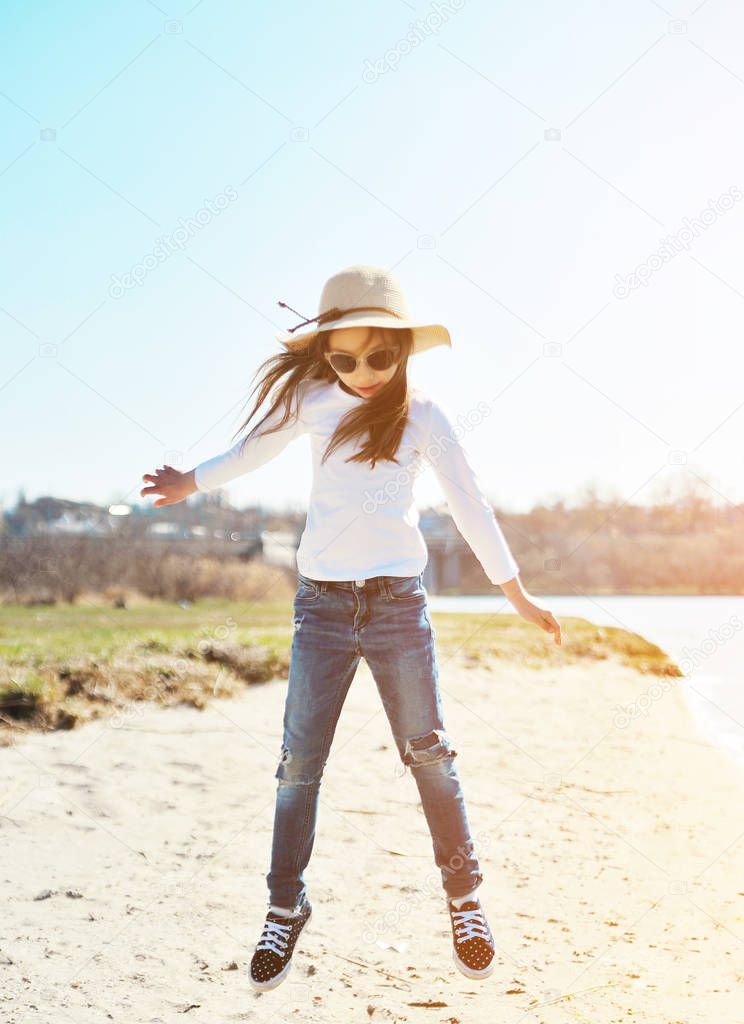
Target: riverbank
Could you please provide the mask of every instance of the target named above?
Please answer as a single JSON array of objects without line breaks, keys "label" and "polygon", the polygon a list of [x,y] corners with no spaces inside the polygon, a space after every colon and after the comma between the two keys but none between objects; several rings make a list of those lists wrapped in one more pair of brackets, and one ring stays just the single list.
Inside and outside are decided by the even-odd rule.
[{"label": "riverbank", "polygon": [[[169,708],[183,704],[205,709],[212,700],[239,696],[247,686],[287,677],[292,633],[291,601],[263,599],[252,603],[215,599],[176,603],[141,599],[128,607],[116,609],[91,595],[82,605],[0,606],[0,745],[14,742],[14,736],[37,730],[73,729],[98,718],[113,718],[115,724],[143,701]],[[563,644],[557,649],[546,635],[514,614],[510,604],[502,596],[497,609],[470,617],[471,629],[463,631],[460,614],[436,614],[440,657],[463,656],[468,664],[494,666],[505,660],[535,668],[615,658],[645,673],[665,677],[679,675],[679,669],[660,648],[633,631],[607,626],[598,627],[583,618],[563,617]]]},{"label": "riverbank", "polygon": [[[445,618],[436,617],[443,705],[484,875],[480,895],[498,943],[497,970],[483,984],[466,980],[451,964],[449,925],[427,830],[410,772],[402,775],[372,676],[362,661],[343,710],[325,774],[315,850],[306,876],[315,911],[287,982],[273,993],[254,994],[245,974],[265,913],[277,759],[286,682],[270,681],[198,708],[131,702],[124,714],[45,734],[28,730],[0,752],[3,786],[0,838],[5,878],[0,950],[5,980],[2,999],[10,1022],[58,1020],[170,1021],[187,1012],[190,1020],[263,1021],[274,1014],[302,1022],[363,1020],[460,1022],[521,1021],[678,1021],[687,1024],[733,1019],[741,1001],[744,844],[740,843],[742,778],[727,757],[702,739],[682,699],[678,677],[642,674],[619,653],[530,664],[490,642],[486,616],[456,617],[461,646],[453,651]],[[638,646],[626,635],[618,652]],[[663,689],[648,706],[651,685]]]}]

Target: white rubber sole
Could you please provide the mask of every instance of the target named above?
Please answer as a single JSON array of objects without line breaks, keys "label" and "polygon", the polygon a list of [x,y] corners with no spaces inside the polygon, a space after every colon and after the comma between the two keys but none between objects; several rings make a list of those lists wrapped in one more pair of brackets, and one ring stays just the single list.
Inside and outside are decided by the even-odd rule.
[{"label": "white rubber sole", "polygon": [[249,969],[249,981],[253,989],[257,991],[266,991],[271,990],[279,986],[287,977],[291,969],[294,955],[303,936],[309,927],[313,912],[312,910],[306,921],[294,947],[293,956],[284,967],[281,972],[271,979],[265,982],[259,982],[254,980],[251,975]]}]

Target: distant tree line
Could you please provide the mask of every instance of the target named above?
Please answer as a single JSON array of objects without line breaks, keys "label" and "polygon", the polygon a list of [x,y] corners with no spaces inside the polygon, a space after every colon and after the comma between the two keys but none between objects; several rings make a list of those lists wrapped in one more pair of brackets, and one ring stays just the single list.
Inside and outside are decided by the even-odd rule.
[{"label": "distant tree line", "polygon": [[[652,507],[600,500],[590,493],[580,505],[568,508],[563,502],[537,506],[525,514],[496,514],[518,562],[523,586],[533,593],[574,594],[744,594],[744,506],[731,503],[715,505],[697,493]],[[179,543],[154,538],[118,536],[115,531],[108,536],[43,533],[21,537],[0,533],[0,600],[5,603],[74,602],[86,594],[100,594],[113,603],[124,603],[133,595],[176,601],[211,596],[249,600],[290,597],[294,591],[294,570],[268,564],[243,544],[216,550],[213,544]],[[460,561],[458,593],[494,593],[477,559],[470,551]]]}]

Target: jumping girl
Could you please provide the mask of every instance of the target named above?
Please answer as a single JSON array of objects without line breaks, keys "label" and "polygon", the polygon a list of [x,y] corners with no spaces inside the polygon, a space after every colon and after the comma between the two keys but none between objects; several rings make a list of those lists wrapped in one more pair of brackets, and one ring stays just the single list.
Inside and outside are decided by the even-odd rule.
[{"label": "jumping girl", "polygon": [[[294,628],[277,784],[266,921],[252,957],[250,979],[255,990],[274,988],[287,977],[295,944],[312,911],[303,876],[314,845],[320,784],[342,706],[362,657],[375,679],[402,764],[410,767],[419,791],[450,915],[454,963],[468,978],[484,978],[494,971],[494,940],[476,891],[483,878],[473,844],[455,757],[443,720],[433,628],[422,578],[428,555],[412,493],[415,476],[428,465],[434,468],[456,525],[493,584],[500,587],[517,612],[561,642],[561,627],[551,612],[535,603],[520,586],[518,567],[445,408],[406,380],[410,355],[452,340],[445,326],[411,321],[402,287],[391,273],[376,266],[354,265],[332,276],[324,285],[317,318],[303,321],[279,339],[286,350],[264,361],[258,401],[241,431],[277,384],[268,412],[236,446],[182,474],[168,465],[142,478],[153,483],[140,494],[163,494],[156,506],[178,502],[197,491],[208,492],[266,463],[303,432],[311,435],[313,480],[305,529],[296,555],[298,584],[293,604]],[[316,323],[315,327],[293,337],[295,330]]]}]

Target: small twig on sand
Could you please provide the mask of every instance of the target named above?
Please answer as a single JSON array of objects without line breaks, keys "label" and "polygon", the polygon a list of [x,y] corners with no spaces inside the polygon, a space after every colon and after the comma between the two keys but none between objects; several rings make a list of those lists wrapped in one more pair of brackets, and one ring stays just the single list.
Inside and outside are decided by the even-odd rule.
[{"label": "small twig on sand", "polygon": [[409,979],[400,977],[392,974],[382,968],[360,961],[349,958],[335,952],[334,955],[350,963],[367,968],[375,970],[391,979],[401,981],[409,985]]},{"label": "small twig on sand", "polygon": [[590,992],[605,988],[612,987],[614,983],[610,982],[594,986],[587,989],[570,992],[550,1000],[539,1002],[530,1002],[530,1013],[537,1008],[555,1004],[564,1000],[569,1000],[575,997],[584,995]]}]

